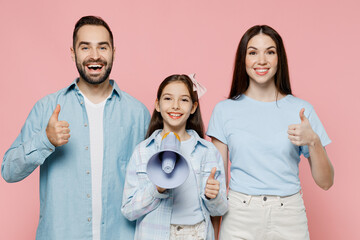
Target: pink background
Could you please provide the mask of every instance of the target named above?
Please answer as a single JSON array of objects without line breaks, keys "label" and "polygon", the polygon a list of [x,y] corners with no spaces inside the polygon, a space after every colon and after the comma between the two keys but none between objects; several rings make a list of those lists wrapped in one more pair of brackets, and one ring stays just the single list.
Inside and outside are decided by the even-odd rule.
[{"label": "pink background", "polygon": [[[39,1],[0,0],[1,91],[0,100],[1,124],[0,153],[2,157],[17,136],[31,108],[42,97],[70,84],[77,75],[75,65],[71,60],[69,48],[72,43],[72,33],[75,22],[82,16],[91,14],[101,16],[107,21],[112,29],[117,49],[112,75],[122,89],[137,97],[152,111],[156,90],[159,84],[166,76],[176,73],[196,73],[197,79],[208,88],[208,92],[201,100],[204,121],[207,126],[213,108],[217,102],[226,98],[230,87],[235,51],[240,38],[247,29],[256,24],[267,24],[275,28],[283,38],[287,51],[294,94],[312,103],[333,142],[326,148],[335,169],[335,184],[328,192],[317,187],[312,178],[307,160],[300,164],[300,173],[309,222],[309,228],[312,239],[360,239],[358,218],[360,214],[359,174],[360,162],[355,150],[359,149],[360,117],[359,73],[360,41],[360,29],[359,4],[358,0],[286,1],[234,1],[196,0],[106,1]],[[34,239],[39,215],[38,169],[20,183],[8,184],[1,177],[0,184],[0,240]]]}]

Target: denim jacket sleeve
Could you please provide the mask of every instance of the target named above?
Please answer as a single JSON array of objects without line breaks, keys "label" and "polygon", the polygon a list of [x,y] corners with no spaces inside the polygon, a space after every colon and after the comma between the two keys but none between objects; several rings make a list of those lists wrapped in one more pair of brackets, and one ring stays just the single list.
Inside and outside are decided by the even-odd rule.
[{"label": "denim jacket sleeve", "polygon": [[[206,162],[203,166],[203,177],[202,182],[203,184],[201,197],[202,197],[204,204],[208,210],[211,216],[222,216],[227,212],[228,208],[227,194],[226,191],[225,174],[224,167],[221,155],[215,148],[209,148],[206,155]],[[220,181],[220,189],[218,195],[213,199],[207,199],[205,196],[205,189],[207,180],[210,174],[211,170],[215,165],[217,169],[215,175],[216,180]]]},{"label": "denim jacket sleeve", "polygon": [[44,122],[46,117],[46,110],[43,105],[41,100],[35,104],[35,105],[31,111],[19,135],[11,146],[7,151],[4,156],[1,168],[1,174],[5,181],[10,182],[16,182],[23,179],[29,175],[40,165],[41,165],[50,154],[55,151],[55,147],[49,141],[46,134],[46,130],[47,122]]},{"label": "denim jacket sleeve", "polygon": [[127,167],[123,198],[122,206],[121,210],[124,216],[131,221],[135,220],[143,216],[152,211],[158,207],[162,199],[170,197],[167,191],[164,193],[159,193],[156,187],[149,179],[146,172],[146,165],[147,161],[141,161],[148,157],[146,153],[147,150],[144,146],[144,141],[136,147]]}]

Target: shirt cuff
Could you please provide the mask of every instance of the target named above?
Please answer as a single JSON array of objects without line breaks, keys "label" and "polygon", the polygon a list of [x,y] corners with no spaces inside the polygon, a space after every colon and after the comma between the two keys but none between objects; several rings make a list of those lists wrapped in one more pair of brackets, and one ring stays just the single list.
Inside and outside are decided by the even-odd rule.
[{"label": "shirt cuff", "polygon": [[155,198],[159,198],[162,199],[167,198],[169,197],[169,193],[168,190],[166,190],[162,193],[158,192],[158,191],[155,185],[152,184],[152,186],[150,190],[150,194]]},{"label": "shirt cuff", "polygon": [[55,150],[55,146],[50,142],[46,134],[46,130],[44,128],[39,134],[39,138],[35,141],[34,148],[35,149],[37,150],[42,157],[42,158],[37,161],[38,165],[44,164],[43,163],[48,156],[52,154]]}]

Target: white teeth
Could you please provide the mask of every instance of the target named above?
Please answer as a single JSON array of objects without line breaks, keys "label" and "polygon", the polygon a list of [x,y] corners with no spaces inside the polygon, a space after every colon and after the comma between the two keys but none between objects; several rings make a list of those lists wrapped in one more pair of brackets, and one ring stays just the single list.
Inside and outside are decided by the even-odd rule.
[{"label": "white teeth", "polygon": [[170,113],[170,116],[178,117],[182,115],[180,114],[176,114]]},{"label": "white teeth", "polygon": [[261,72],[265,72],[269,70],[270,69],[256,69],[255,71],[263,73]]},{"label": "white teeth", "polygon": [[90,67],[97,68],[101,68],[103,66],[99,65],[88,65],[89,69]]}]

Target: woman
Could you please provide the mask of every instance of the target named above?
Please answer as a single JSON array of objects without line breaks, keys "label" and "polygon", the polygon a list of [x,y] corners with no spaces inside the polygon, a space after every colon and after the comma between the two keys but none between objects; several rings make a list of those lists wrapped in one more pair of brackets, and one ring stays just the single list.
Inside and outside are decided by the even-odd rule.
[{"label": "woman", "polygon": [[291,91],[286,54],[281,37],[275,30],[267,25],[251,27],[244,35],[239,44],[236,56],[232,85],[228,99],[217,104],[212,115],[207,133],[222,155],[226,170],[228,165],[228,151],[230,156],[231,166],[231,177],[229,185],[229,211],[223,218],[219,239],[309,239],[307,220],[300,186],[298,166],[301,154],[308,158],[311,169],[312,175],[317,185],[326,190],[332,186],[334,177],[333,167],[327,155],[324,147],[331,142],[313,108],[309,103],[293,96]]}]

